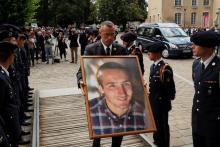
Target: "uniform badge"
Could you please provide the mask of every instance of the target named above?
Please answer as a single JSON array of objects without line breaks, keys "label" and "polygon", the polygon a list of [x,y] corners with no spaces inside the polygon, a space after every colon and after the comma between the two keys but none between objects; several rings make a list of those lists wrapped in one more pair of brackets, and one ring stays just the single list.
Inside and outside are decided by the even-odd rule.
[{"label": "uniform badge", "polygon": [[212,66],[215,66],[217,64],[214,62],[213,61]]}]

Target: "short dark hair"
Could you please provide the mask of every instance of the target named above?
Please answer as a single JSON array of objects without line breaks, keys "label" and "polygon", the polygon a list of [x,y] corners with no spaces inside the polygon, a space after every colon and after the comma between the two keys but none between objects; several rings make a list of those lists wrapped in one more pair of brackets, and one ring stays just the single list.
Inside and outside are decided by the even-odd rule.
[{"label": "short dark hair", "polygon": [[101,23],[101,26],[100,30],[105,26],[112,28],[115,27],[114,23],[111,21],[105,21]]},{"label": "short dark hair", "polygon": [[98,68],[98,69],[96,73],[96,77],[99,85],[102,85],[102,79],[101,79],[103,71],[109,69],[118,69],[124,71],[128,77],[131,77],[129,73],[130,73],[128,69],[128,68],[123,65],[116,62],[107,62],[103,64]]}]

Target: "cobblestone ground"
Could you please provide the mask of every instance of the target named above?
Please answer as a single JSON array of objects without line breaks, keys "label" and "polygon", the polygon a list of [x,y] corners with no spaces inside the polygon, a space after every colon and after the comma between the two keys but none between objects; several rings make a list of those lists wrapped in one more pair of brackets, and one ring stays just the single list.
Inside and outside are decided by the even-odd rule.
[{"label": "cobblestone ground", "polygon": [[[171,146],[176,147],[192,147],[191,124],[191,110],[193,94],[193,87],[191,77],[191,66],[194,59],[169,59],[168,62],[173,68],[175,75],[176,90],[177,90],[176,98],[173,102],[173,108],[170,114],[169,121],[171,133]],[[42,63],[38,64],[31,68],[31,75],[29,79],[31,87],[40,90],[44,90],[66,88],[77,87],[76,78],[76,73],[79,67],[79,62],[77,64],[61,61],[61,63],[49,64]],[[144,54],[144,62],[146,71],[144,77],[145,81],[148,81],[149,68],[152,62],[148,60],[147,56],[148,55]],[[68,49],[68,58],[70,62],[70,55]]]}]

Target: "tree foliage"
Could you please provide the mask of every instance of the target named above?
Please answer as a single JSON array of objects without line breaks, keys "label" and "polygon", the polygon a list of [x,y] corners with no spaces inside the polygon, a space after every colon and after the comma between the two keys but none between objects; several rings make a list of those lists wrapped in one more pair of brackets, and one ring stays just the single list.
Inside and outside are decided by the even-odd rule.
[{"label": "tree foliage", "polygon": [[40,0],[40,6],[38,10],[38,19],[40,24],[43,25],[49,25],[60,24],[58,25],[64,26],[68,24],[72,24],[75,23],[78,25],[81,23],[85,23],[88,17],[89,12],[90,2],[89,0],[67,0],[63,1],[57,0]]},{"label": "tree foliage", "polygon": [[27,12],[26,19],[26,23],[28,23],[28,24],[33,22],[37,22],[36,17],[36,11],[39,6],[38,1],[39,0],[27,0]]},{"label": "tree foliage", "polygon": [[25,0],[9,0],[11,1],[0,0],[1,5],[0,6],[0,21],[5,23],[10,23],[18,25],[23,25],[25,21],[25,17],[27,13],[27,1]]},{"label": "tree foliage", "polygon": [[22,26],[26,24],[24,23],[28,23],[32,22],[35,16],[35,13],[37,6],[38,1],[36,0],[0,0],[1,5],[0,6],[0,22],[3,23],[9,23],[14,24],[20,26]]},{"label": "tree foliage", "polygon": [[0,6],[0,23],[10,23],[15,24],[21,26],[25,24],[28,24],[32,22],[36,22],[40,25],[48,26],[46,25],[54,26],[58,25],[62,26],[66,26],[69,24],[75,24],[78,26],[84,23],[98,23],[104,20],[110,20],[119,25],[121,24],[124,25],[129,21],[137,21],[135,20],[143,21],[146,17],[146,4],[145,0],[84,0],[62,0],[64,1],[56,0],[0,0],[1,5]]},{"label": "tree foliage", "polygon": [[125,24],[129,21],[143,21],[146,17],[147,16],[146,9],[146,4],[145,0],[97,0],[96,8],[97,12],[96,11],[98,21],[109,20],[110,20],[116,23],[117,24],[125,26]]}]

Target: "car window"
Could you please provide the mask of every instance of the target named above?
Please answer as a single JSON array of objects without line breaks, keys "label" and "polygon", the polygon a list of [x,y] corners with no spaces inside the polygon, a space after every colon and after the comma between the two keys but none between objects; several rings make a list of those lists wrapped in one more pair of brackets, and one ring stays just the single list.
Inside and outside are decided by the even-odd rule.
[{"label": "car window", "polygon": [[153,36],[153,29],[151,28],[145,28],[143,34],[143,36]]},{"label": "car window", "polygon": [[138,36],[139,35],[143,35],[144,29],[146,28],[139,28],[137,31]]},{"label": "car window", "polygon": [[171,27],[173,28],[160,28],[160,29],[162,33],[165,37],[187,37],[187,34],[180,28],[175,28]]},{"label": "car window", "polygon": [[162,36],[161,31],[157,28],[155,28],[154,31],[154,36],[158,35]]}]

